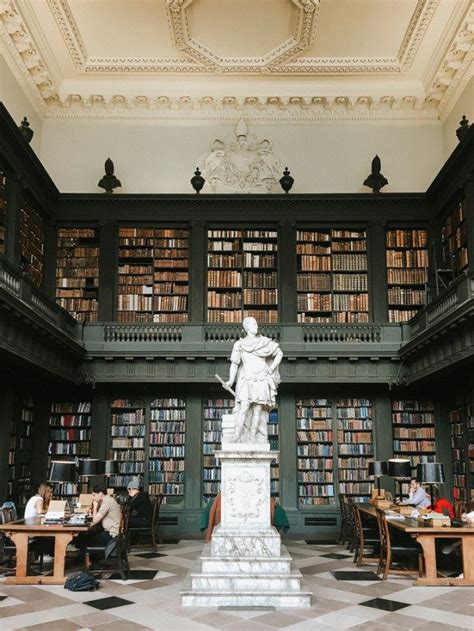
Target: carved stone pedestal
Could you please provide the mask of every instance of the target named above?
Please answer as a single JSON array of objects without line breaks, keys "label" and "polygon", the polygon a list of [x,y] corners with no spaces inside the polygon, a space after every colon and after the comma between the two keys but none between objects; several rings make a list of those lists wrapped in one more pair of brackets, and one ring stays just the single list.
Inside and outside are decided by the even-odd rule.
[{"label": "carved stone pedestal", "polygon": [[257,606],[302,607],[310,606],[311,593],[301,589],[301,573],[291,566],[291,558],[281,542],[280,535],[270,522],[270,464],[278,452],[270,452],[268,442],[261,445],[223,444],[223,450],[215,453],[221,464],[221,523],[214,531],[211,545],[205,546],[197,568],[189,574],[190,584],[181,591],[183,605],[198,606]]}]

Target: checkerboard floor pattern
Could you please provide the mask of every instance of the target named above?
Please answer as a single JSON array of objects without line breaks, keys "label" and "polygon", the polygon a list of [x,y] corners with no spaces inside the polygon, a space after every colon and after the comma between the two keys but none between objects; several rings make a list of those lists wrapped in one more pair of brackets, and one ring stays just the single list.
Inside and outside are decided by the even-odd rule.
[{"label": "checkerboard floor pattern", "polygon": [[[6,586],[0,576],[0,631],[16,629],[66,631],[70,630],[127,631],[153,629],[167,631],[191,631],[224,629],[228,631],[266,631],[278,629],[317,631],[343,629],[388,631],[469,629],[474,631],[474,587],[413,587],[413,580],[405,577],[394,577],[387,581],[373,580],[372,566],[354,567],[351,556],[343,546],[313,543],[288,539],[285,543],[305,578],[306,585],[314,594],[311,609],[244,608],[211,608],[181,607],[180,588],[202,547],[202,541],[184,540],[159,546],[157,554],[145,549],[134,549],[130,557],[132,575],[130,580],[123,582],[117,574],[101,580],[101,588],[95,592],[70,592],[59,586]],[[351,573],[360,571],[367,572],[359,577]]]}]

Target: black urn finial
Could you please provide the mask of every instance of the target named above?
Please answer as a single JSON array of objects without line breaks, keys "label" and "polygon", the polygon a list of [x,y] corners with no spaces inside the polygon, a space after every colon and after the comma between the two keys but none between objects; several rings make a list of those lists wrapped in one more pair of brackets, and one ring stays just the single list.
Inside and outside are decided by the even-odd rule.
[{"label": "black urn finial", "polygon": [[285,193],[288,194],[288,193],[292,187],[294,182],[294,178],[290,175],[290,172],[287,167],[286,166],[282,176],[279,181],[280,184]]},{"label": "black urn finial", "polygon": [[196,192],[198,194],[199,194],[205,183],[205,181],[204,177],[202,177],[201,173],[198,167],[197,166],[193,176],[190,181],[192,186]]},{"label": "black urn finial", "polygon": [[109,157],[105,162],[104,166],[105,170],[105,175],[101,179],[98,184],[98,186],[104,189],[106,194],[112,194],[114,188],[121,187],[121,183],[118,179],[114,174],[114,163]]},{"label": "black urn finial", "polygon": [[373,193],[379,193],[381,188],[388,184],[388,180],[381,173],[381,163],[380,159],[377,154],[372,161],[371,166],[371,172],[368,177],[364,180],[363,185],[371,188]]},{"label": "black urn finial", "polygon": [[34,134],[34,132],[31,128],[26,116],[25,116],[21,122],[20,126],[18,127],[23,136],[27,143],[31,143],[30,142]]},{"label": "black urn finial", "polygon": [[469,121],[466,117],[467,116],[463,115],[458,127],[456,131],[456,135],[459,141],[460,141],[464,138],[468,131],[470,126]]}]

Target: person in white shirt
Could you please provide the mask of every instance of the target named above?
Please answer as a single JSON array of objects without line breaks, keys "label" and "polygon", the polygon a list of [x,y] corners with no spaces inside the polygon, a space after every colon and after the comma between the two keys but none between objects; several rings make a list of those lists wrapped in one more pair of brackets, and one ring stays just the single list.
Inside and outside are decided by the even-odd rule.
[{"label": "person in white shirt", "polygon": [[417,509],[422,509],[427,508],[431,505],[431,501],[429,496],[418,481],[416,479],[412,479],[410,485],[409,498],[399,503],[402,505],[408,505],[412,506]]},{"label": "person in white shirt", "polygon": [[39,486],[37,493],[32,497],[28,501],[25,508],[24,517],[26,519],[37,517],[47,512],[49,504],[52,498],[52,486],[47,482],[42,482]]}]

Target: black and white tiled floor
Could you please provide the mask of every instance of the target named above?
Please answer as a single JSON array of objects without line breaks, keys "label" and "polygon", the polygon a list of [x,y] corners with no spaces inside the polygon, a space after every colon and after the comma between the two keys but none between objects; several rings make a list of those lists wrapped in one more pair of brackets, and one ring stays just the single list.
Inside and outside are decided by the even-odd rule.
[{"label": "black and white tiled floor", "polygon": [[419,631],[474,629],[474,587],[413,587],[413,579],[394,577],[387,581],[375,580],[371,566],[356,568],[344,547],[340,546],[289,540],[285,542],[297,565],[305,576],[306,584],[314,594],[312,607],[307,609],[235,608],[193,608],[181,606],[179,590],[190,568],[200,553],[202,541],[183,540],[177,543],[160,545],[157,553],[139,549],[130,556],[132,575],[130,580],[123,581],[113,575],[109,580],[101,579],[101,588],[95,592],[70,592],[59,586],[7,586],[0,581],[0,631],[16,629],[66,631],[72,630],[129,631],[152,629],[167,631],[200,631],[222,629],[229,631],[268,631],[278,629],[301,631],[333,631],[337,629],[352,629],[386,631],[415,629]]}]

